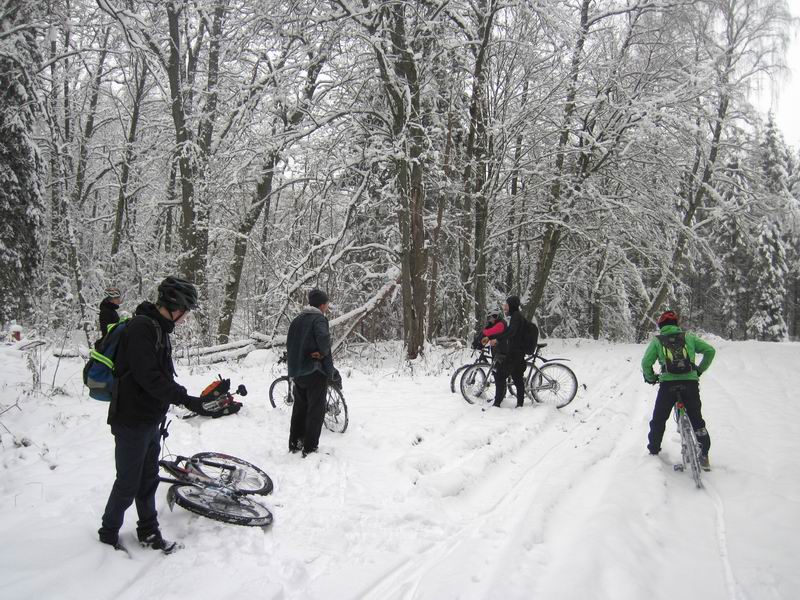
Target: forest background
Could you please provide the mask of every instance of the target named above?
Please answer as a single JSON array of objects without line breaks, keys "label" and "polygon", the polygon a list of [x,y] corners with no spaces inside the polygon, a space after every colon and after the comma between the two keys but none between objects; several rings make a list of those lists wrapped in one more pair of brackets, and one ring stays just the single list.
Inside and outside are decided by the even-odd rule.
[{"label": "forest background", "polygon": [[107,285],[121,287],[129,311],[168,274],[179,274],[199,285],[201,305],[190,325],[189,344],[229,351],[278,343],[311,286],[324,287],[332,297],[334,336],[341,341],[403,339],[410,360],[438,337],[467,337],[508,294],[518,294],[545,336],[642,340],[661,309],[675,308],[690,326],[731,339],[783,340],[800,338],[800,153],[786,144],[771,115],[764,116],[753,102],[765,80],[782,75],[785,48],[796,25],[784,0],[343,0],[282,2],[270,0],[0,0],[0,324],[19,322],[49,338],[80,330],[87,343],[97,336],[96,308]]}]

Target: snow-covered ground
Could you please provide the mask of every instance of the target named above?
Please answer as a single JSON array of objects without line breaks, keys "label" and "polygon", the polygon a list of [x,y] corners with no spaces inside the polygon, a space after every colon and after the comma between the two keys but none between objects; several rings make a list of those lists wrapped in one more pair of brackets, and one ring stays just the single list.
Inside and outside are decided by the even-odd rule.
[{"label": "snow-covered ground", "polygon": [[220,371],[251,390],[239,415],[216,420],[173,420],[167,445],[173,454],[215,450],[237,455],[264,468],[275,479],[275,494],[265,497],[276,518],[267,530],[221,524],[166,505],[166,484],[158,492],[161,527],[167,537],[181,539],[187,548],[169,556],[135,546],[135,509],[129,510],[121,539],[133,550],[131,559],[98,542],[96,532],[113,477],[113,441],[105,421],[106,405],[87,398],[80,380],[81,361],[63,358],[54,377],[56,358],[45,358],[42,394],[29,394],[31,375],[22,352],[0,347],[0,408],[19,403],[0,416],[0,599],[157,599],[282,598],[633,600],[638,599],[800,599],[800,434],[800,344],[713,341],[718,359],[703,379],[701,391],[712,444],[712,472],[705,475],[705,490],[696,490],[688,474],[672,471],[680,453],[674,425],[669,424],[661,457],[650,457],[645,450],[647,428],[656,389],[643,384],[638,365],[645,346],[580,340],[549,340],[548,355],[569,356],[582,386],[575,401],[563,411],[527,405],[517,411],[509,398],[501,409],[483,412],[449,391],[450,366],[460,364],[467,354],[436,351],[412,372],[402,369],[397,348],[378,348],[342,367],[351,425],[343,436],[323,430],[319,454],[304,458],[286,453],[289,414],[270,408],[266,390],[280,370],[269,351],[257,351],[237,366],[179,367],[181,383],[197,393]]}]

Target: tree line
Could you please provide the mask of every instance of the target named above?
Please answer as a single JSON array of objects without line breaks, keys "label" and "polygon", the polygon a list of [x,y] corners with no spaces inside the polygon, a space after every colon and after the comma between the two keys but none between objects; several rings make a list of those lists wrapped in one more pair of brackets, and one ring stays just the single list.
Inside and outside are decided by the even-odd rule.
[{"label": "tree line", "polygon": [[179,273],[201,289],[201,306],[193,325],[198,343],[223,343],[251,334],[278,336],[312,285],[328,289],[344,332],[368,340],[403,337],[409,359],[423,351],[425,342],[441,336],[465,336],[510,293],[522,296],[524,312],[548,335],[641,340],[663,308],[676,308],[694,326],[735,339],[781,340],[798,336],[800,155],[785,144],[773,120],[754,109],[750,97],[766,77],[780,75],[785,45],[793,25],[784,0],[358,0],[278,2],[273,0],[2,0],[0,67],[2,148],[0,210],[3,216],[0,321],[29,315],[43,329],[95,328],[95,308],[104,285],[117,284],[129,298],[147,297],[164,274]]}]

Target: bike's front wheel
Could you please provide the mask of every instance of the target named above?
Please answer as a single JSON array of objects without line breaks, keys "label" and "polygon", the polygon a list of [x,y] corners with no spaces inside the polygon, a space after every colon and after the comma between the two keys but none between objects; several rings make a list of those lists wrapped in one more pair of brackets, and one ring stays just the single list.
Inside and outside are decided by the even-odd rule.
[{"label": "bike's front wheel", "polygon": [[456,393],[457,389],[460,389],[460,383],[459,379],[463,374],[472,364],[473,363],[466,364],[459,367],[455,370],[451,377],[450,384],[451,393]]},{"label": "bike's front wheel", "polygon": [[251,499],[243,496],[235,496],[218,489],[198,487],[180,484],[171,486],[168,493],[168,500],[175,503],[189,511],[221,522],[247,526],[262,526],[269,525],[273,520],[273,515],[266,507]]},{"label": "bike's front wheel", "polygon": [[569,404],[574,398],[577,392],[578,383],[574,372],[564,364],[556,363],[547,363],[537,370],[533,375],[530,382],[530,391],[537,402],[554,406],[559,409]]},{"label": "bike's front wheel", "polygon": [[243,493],[265,495],[273,492],[273,482],[266,472],[252,464],[236,457],[221,453],[213,452],[202,452],[192,456],[190,460],[191,464],[204,475],[226,486]]},{"label": "bike's front wheel", "polygon": [[466,402],[472,404],[485,404],[494,401],[495,393],[495,388],[494,375],[489,365],[476,364],[471,366],[465,370],[461,378],[460,385],[461,393]]},{"label": "bike's front wheel", "polygon": [[326,411],[324,417],[324,424],[327,429],[333,432],[340,433],[344,433],[348,426],[349,422],[348,409],[341,391],[333,385],[329,385],[328,388],[326,402]]},{"label": "bike's front wheel", "polygon": [[280,408],[284,410],[290,410],[293,404],[293,392],[291,379],[287,376],[283,376],[274,380],[271,385],[269,391],[269,399],[273,408]]}]

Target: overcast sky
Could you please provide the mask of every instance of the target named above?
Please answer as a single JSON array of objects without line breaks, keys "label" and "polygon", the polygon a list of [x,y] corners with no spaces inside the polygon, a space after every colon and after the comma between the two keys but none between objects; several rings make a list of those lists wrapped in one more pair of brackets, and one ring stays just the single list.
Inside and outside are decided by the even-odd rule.
[{"label": "overcast sky", "polygon": [[[770,94],[774,99],[766,101],[766,110],[772,108],[779,126],[784,135],[786,142],[795,147],[800,147],[800,42],[799,31],[795,29],[787,52],[786,61],[790,73],[779,81],[774,82],[777,87],[776,93]],[[800,17],[800,0],[789,0],[789,5],[795,17]]]}]

